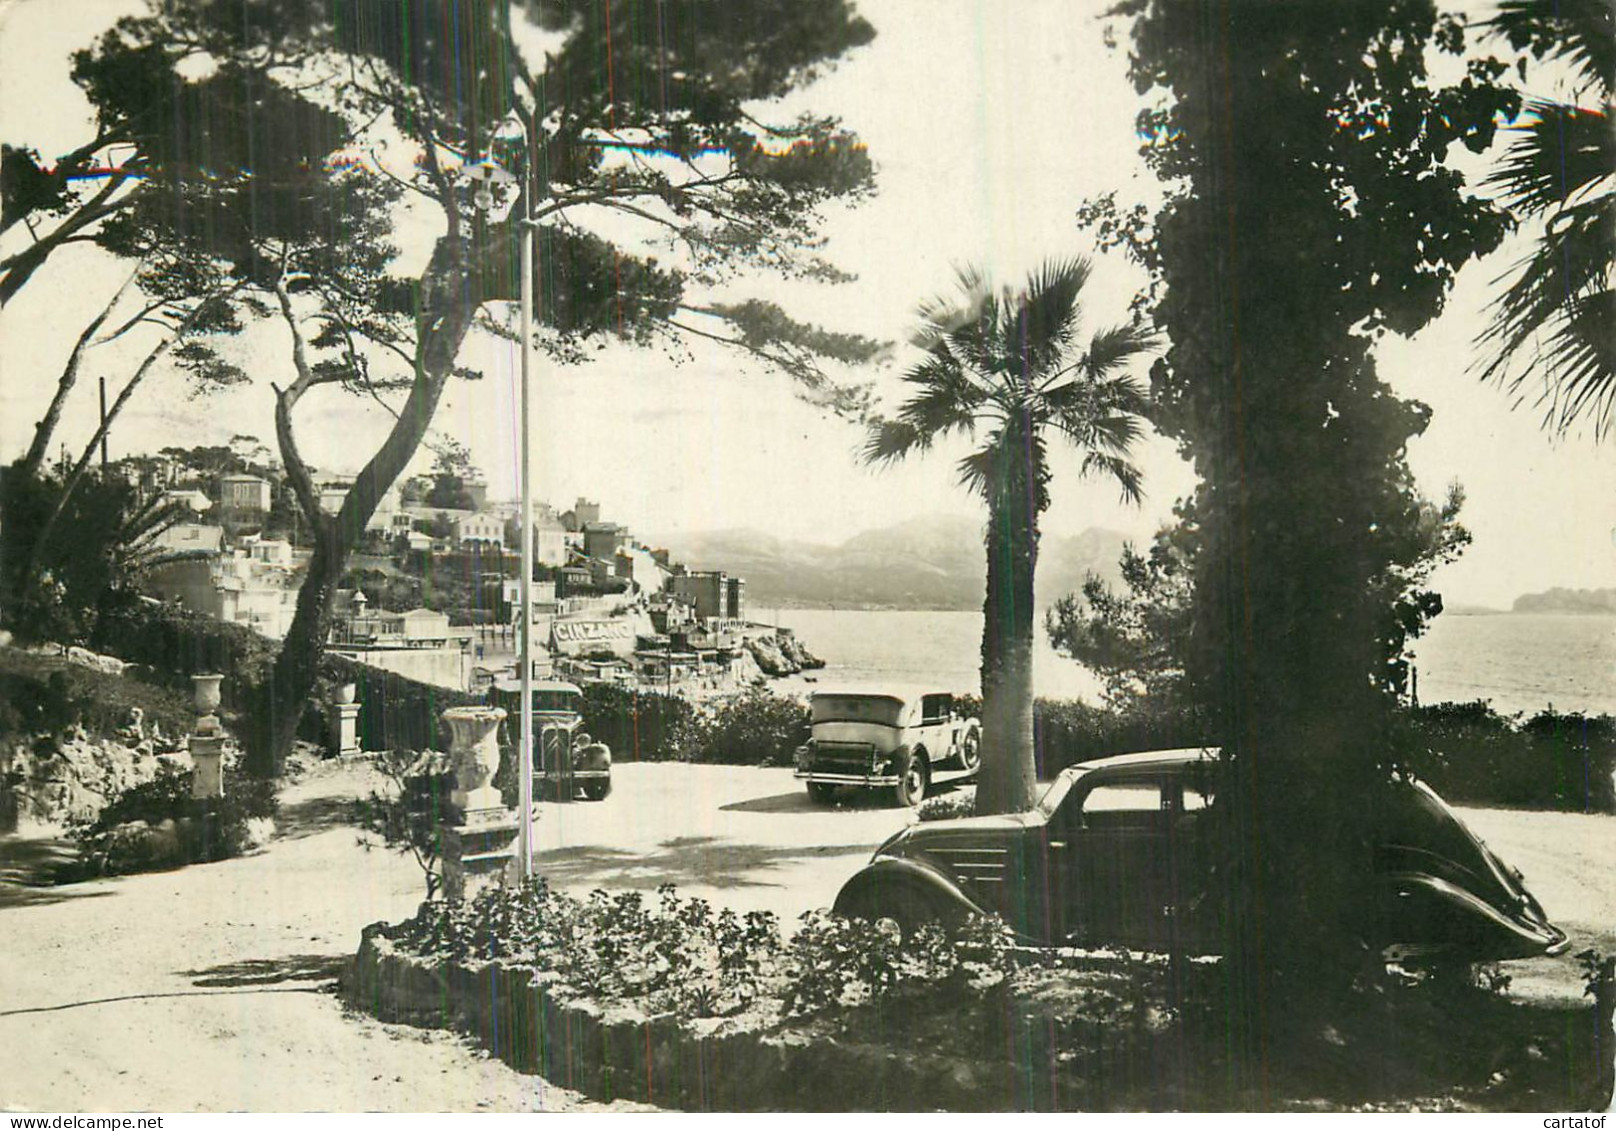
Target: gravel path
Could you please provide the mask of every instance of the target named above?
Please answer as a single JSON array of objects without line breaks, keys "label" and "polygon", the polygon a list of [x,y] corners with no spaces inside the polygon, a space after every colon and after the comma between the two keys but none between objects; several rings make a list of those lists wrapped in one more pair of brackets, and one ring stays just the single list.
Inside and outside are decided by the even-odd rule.
[{"label": "gravel path", "polygon": [[[6,946],[0,965],[0,1032],[4,1032],[0,1109],[50,1112],[128,1111],[449,1111],[632,1110],[633,1104],[600,1105],[513,1070],[451,1034],[385,1025],[346,1011],[334,992],[336,976],[367,923],[410,915],[423,892],[418,868],[404,858],[359,847],[354,829],[341,825],[343,800],[368,788],[362,771],[332,768],[290,788],[284,796],[283,836],[257,856],[170,872],[41,889],[0,881],[0,927]],[[39,862],[48,846],[0,840],[0,873]]]}]

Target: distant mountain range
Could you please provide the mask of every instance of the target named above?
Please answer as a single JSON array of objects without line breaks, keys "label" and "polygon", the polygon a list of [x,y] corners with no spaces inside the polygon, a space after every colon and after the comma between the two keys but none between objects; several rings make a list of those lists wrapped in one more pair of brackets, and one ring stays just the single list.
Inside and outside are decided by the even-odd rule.
[{"label": "distant mountain range", "polygon": [[1576,589],[1554,588],[1545,592],[1522,595],[1514,601],[1512,611],[1518,613],[1566,613],[1589,614],[1616,614],[1616,589]]},{"label": "distant mountain range", "polygon": [[[692,569],[720,569],[746,580],[746,604],[755,614],[771,607],[870,608],[951,610],[980,609],[984,596],[985,558],[980,521],[962,516],[925,516],[857,535],[837,545],[784,540],[750,529],[678,534],[655,542]],[[1041,605],[1079,588],[1089,570],[1115,583],[1125,536],[1112,530],[1090,528],[1072,537],[1045,534],[1040,549],[1037,584]]]}]

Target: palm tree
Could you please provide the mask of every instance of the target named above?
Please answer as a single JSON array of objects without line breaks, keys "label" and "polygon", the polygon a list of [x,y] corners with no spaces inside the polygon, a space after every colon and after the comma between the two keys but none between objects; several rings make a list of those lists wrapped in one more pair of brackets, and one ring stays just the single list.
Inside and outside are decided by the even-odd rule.
[{"label": "palm tree", "polygon": [[1141,326],[1127,325],[1097,332],[1078,350],[1082,291],[1091,271],[1086,259],[1046,263],[1020,290],[994,290],[977,270],[959,271],[960,297],[922,303],[914,344],[926,352],[903,378],[915,390],[894,418],[873,424],[864,454],[869,462],[888,463],[925,450],[952,432],[969,436],[978,446],[959,462],[959,483],[987,501],[987,584],[982,648],[983,764],[977,798],[978,813],[1012,812],[1030,807],[1035,799],[1032,706],[1033,603],[1039,517],[1049,504],[1046,435],[1061,435],[1084,454],[1082,471],[1115,478],[1128,502],[1141,498],[1140,473],[1128,458],[1140,431],[1146,392],[1141,384],[1117,371],[1152,345],[1152,335]]},{"label": "palm tree", "polygon": [[1534,368],[1542,371],[1546,426],[1563,433],[1582,418],[1592,420],[1597,438],[1610,430],[1616,398],[1616,290],[1616,133],[1613,129],[1612,97],[1616,84],[1616,16],[1610,0],[1502,0],[1500,11],[1486,26],[1540,60],[1560,60],[1568,65],[1574,81],[1574,99],[1594,101],[1593,106],[1531,98],[1500,164],[1487,180],[1510,210],[1544,224],[1532,253],[1513,268],[1508,285],[1492,304],[1492,320],[1478,341],[1486,349],[1481,374],[1516,394]]}]

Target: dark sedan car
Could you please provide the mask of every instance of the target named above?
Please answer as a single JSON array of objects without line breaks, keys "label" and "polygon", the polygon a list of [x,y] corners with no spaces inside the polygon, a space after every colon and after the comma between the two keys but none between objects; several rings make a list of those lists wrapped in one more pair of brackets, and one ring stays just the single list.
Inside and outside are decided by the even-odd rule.
[{"label": "dark sedan car", "polygon": [[[970,913],[999,913],[1022,938],[1043,945],[1126,945],[1148,950],[1216,953],[1221,921],[1214,893],[1210,829],[1216,751],[1191,749],[1124,755],[1085,763],[1062,772],[1032,811],[1011,815],[945,820],[908,827],[880,846],[871,862],[844,885],[835,904],[838,914],[892,920],[905,931],[926,920],[956,920]],[[1416,781],[1397,784],[1381,815],[1376,856],[1380,904],[1361,915],[1370,942],[1396,961],[1448,956],[1473,962],[1560,952],[1567,944],[1513,871],[1473,836],[1433,791]]]}]

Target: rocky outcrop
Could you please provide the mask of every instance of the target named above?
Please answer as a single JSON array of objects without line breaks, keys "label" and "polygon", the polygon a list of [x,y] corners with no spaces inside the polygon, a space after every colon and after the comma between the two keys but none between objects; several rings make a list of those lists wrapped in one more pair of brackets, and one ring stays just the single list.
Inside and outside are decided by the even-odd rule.
[{"label": "rocky outcrop", "polygon": [[68,822],[93,819],[113,796],[156,777],[166,764],[188,763],[181,741],[166,739],[159,733],[148,734],[136,717],[114,737],[97,739],[76,723],[57,733],[12,740],[0,750],[0,831],[14,831],[22,826],[39,825],[58,826]]},{"label": "rocky outcrop", "polygon": [[760,671],[766,676],[777,677],[796,674],[802,671],[823,668],[826,662],[813,656],[790,629],[779,629],[774,634],[752,637],[747,640],[746,647]]}]

